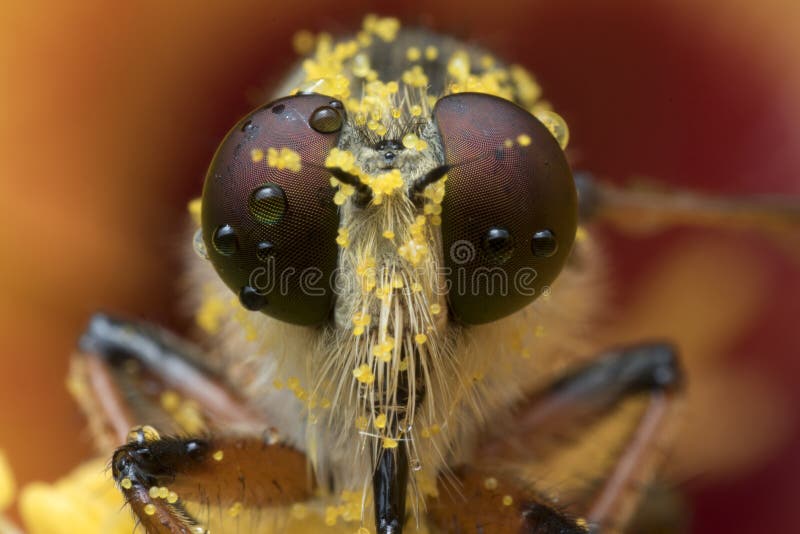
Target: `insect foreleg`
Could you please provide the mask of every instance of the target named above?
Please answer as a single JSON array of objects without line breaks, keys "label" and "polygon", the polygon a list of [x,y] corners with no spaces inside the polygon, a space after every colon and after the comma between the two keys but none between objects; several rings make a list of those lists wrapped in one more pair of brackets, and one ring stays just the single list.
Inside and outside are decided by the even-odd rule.
[{"label": "insect foreleg", "polygon": [[505,432],[486,440],[478,455],[486,464],[511,465],[540,493],[547,496],[574,516],[583,518],[592,529],[610,533],[627,521],[638,503],[638,487],[651,481],[657,464],[663,459],[659,449],[671,418],[674,395],[682,383],[682,375],[674,349],[666,343],[651,343],[610,351],[599,356],[595,361],[571,373],[546,390],[535,395],[519,406]]},{"label": "insect foreleg", "polygon": [[[124,396],[131,410],[134,424],[150,424],[156,426],[157,422],[148,417],[145,398],[154,390],[173,392],[196,403],[202,415],[212,427],[261,432],[269,426],[267,420],[249,407],[210,370],[203,366],[199,349],[164,330],[148,324],[121,320],[97,313],[90,321],[87,330],[82,337],[80,347],[83,354],[77,357],[88,359],[83,371],[96,397],[103,397],[110,403],[108,391],[119,390],[118,396]],[[185,433],[192,429],[177,428]],[[97,391],[98,386],[106,391]]]},{"label": "insect foreleg", "polygon": [[206,531],[184,508],[185,503],[220,506],[228,510],[230,515],[236,515],[242,508],[261,508],[287,505],[306,500],[312,495],[313,487],[306,470],[307,462],[305,455],[288,446],[267,443],[256,438],[189,438],[161,437],[151,429],[145,428],[133,433],[133,439],[115,452],[112,461],[113,476],[130,506],[149,534],[164,533],[201,533]]},{"label": "insect foreleg", "polygon": [[740,197],[727,197],[707,195],[689,191],[646,188],[631,186],[621,187],[599,181],[591,173],[581,172],[574,175],[579,198],[579,213],[581,222],[604,221],[628,233],[637,234],[652,232],[678,225],[686,225],[726,230],[755,231],[773,239],[796,256],[800,226],[800,204],[797,199],[775,195]]}]

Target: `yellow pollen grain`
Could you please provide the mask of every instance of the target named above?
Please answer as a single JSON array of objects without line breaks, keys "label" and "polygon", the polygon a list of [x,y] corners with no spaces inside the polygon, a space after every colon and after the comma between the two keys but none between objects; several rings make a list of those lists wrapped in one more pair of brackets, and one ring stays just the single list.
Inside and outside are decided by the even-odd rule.
[{"label": "yellow pollen grain", "polygon": [[360,416],[356,418],[355,425],[357,429],[361,431],[365,431],[367,429],[368,423],[369,422],[366,416]]},{"label": "yellow pollen grain", "polygon": [[296,519],[300,520],[304,519],[307,515],[308,511],[307,507],[304,504],[296,503],[291,507],[291,515]]},{"label": "yellow pollen grain", "polygon": [[402,142],[405,147],[410,149],[415,147],[419,139],[417,135],[413,133],[408,133],[402,138]]},{"label": "yellow pollen grain", "polygon": [[301,30],[294,34],[292,41],[294,51],[299,55],[306,55],[312,52],[316,41],[314,34],[307,30]]},{"label": "yellow pollen grain", "polygon": [[398,19],[389,17],[381,18],[375,15],[367,15],[364,20],[363,25],[364,30],[376,36],[386,42],[390,42],[394,40],[400,28],[400,22]]},{"label": "yellow pollen grain", "polygon": [[437,48],[434,46],[427,46],[425,50],[425,58],[430,61],[431,61],[435,60],[438,56],[439,52]]},{"label": "yellow pollen grain", "polygon": [[202,209],[202,198],[195,198],[188,203],[187,208],[190,215],[197,226],[200,226],[201,222],[200,218]]},{"label": "yellow pollen grain", "polygon": [[510,506],[514,503],[512,496],[508,495],[504,495],[502,499],[502,502],[504,506]]},{"label": "yellow pollen grain", "polygon": [[345,248],[349,247],[349,229],[342,227],[337,230],[338,232],[336,242],[340,247]]},{"label": "yellow pollen grain", "polygon": [[238,516],[241,511],[243,507],[242,503],[237,501],[232,505],[228,508],[227,512],[229,516],[234,517]]},{"label": "yellow pollen grain", "polygon": [[301,157],[299,153],[287,147],[281,147],[280,149],[272,148],[268,148],[267,155],[267,164],[271,167],[277,168],[279,171],[284,169],[296,172],[300,172],[302,168],[301,161]]},{"label": "yellow pollen grain", "polygon": [[155,486],[151,486],[148,491],[148,495],[153,499],[158,498],[159,487]]},{"label": "yellow pollen grain", "polygon": [[415,47],[409,47],[406,51],[406,58],[410,61],[415,61],[419,60],[421,56],[421,52],[419,48]]},{"label": "yellow pollen grain", "polygon": [[386,427],[387,421],[387,416],[384,414],[380,414],[375,418],[374,422],[374,426],[379,429],[382,429]]},{"label": "yellow pollen grain", "polygon": [[587,238],[588,237],[588,233],[584,227],[580,226],[579,226],[576,231],[575,237],[575,241],[581,243],[579,242],[584,242]]},{"label": "yellow pollen grain", "polygon": [[131,489],[132,485],[132,481],[128,478],[126,477],[121,480],[120,485],[122,488],[127,489]]},{"label": "yellow pollen grain", "polygon": [[416,343],[419,345],[423,345],[428,340],[427,335],[423,333],[418,333],[420,334],[416,334],[414,338]]},{"label": "yellow pollen grain", "polygon": [[250,151],[250,155],[251,159],[254,163],[257,163],[263,160],[265,155],[264,154],[263,150],[259,148],[255,148]]},{"label": "yellow pollen grain", "polygon": [[217,451],[213,453],[212,457],[215,461],[219,462],[223,460],[224,456],[224,452],[221,450],[217,450]]},{"label": "yellow pollen grain", "polygon": [[388,437],[384,437],[382,440],[382,447],[385,449],[392,449],[397,448],[398,444],[398,441],[392,438]]},{"label": "yellow pollen grain", "polygon": [[577,525],[582,528],[587,528],[588,526],[588,522],[585,518],[581,517],[575,520],[576,525]]},{"label": "yellow pollen grain", "polygon": [[382,236],[387,239],[392,240],[395,238],[395,234],[394,232],[390,230],[387,230],[382,233]]},{"label": "yellow pollen grain", "polygon": [[279,390],[283,389],[284,385],[282,381],[277,379],[273,381],[273,388],[277,390]]},{"label": "yellow pollen grain", "polygon": [[408,362],[406,359],[402,359],[399,363],[399,371],[407,371],[408,367]]},{"label": "yellow pollen grain", "polygon": [[489,477],[484,480],[484,488],[491,491],[495,490],[498,486],[498,482],[496,478],[492,477]]},{"label": "yellow pollen grain", "polygon": [[146,515],[151,516],[155,514],[156,510],[156,506],[152,504],[148,504],[144,506],[144,511]]},{"label": "yellow pollen grain", "polygon": [[411,286],[412,292],[417,293],[421,292],[423,289],[422,285],[418,282],[414,282]]},{"label": "yellow pollen grain", "polygon": [[468,78],[471,69],[469,56],[467,52],[463,50],[457,50],[451,57],[447,65],[447,71],[449,75],[457,81],[462,82]]},{"label": "yellow pollen grain", "polygon": [[432,315],[436,315],[440,313],[441,311],[441,306],[438,304],[431,304],[429,308],[430,312]]},{"label": "yellow pollen grain", "polygon": [[355,76],[361,78],[366,77],[369,73],[371,69],[369,57],[366,53],[359,53],[353,58],[352,67],[352,71]]},{"label": "yellow pollen grain", "polygon": [[522,146],[529,146],[531,143],[531,137],[526,134],[519,134],[516,139],[518,144]]},{"label": "yellow pollen grain", "polygon": [[375,378],[370,366],[366,364],[362,364],[357,368],[352,371],[353,375],[359,383],[370,384],[374,382]]},{"label": "yellow pollen grain", "polygon": [[168,488],[164,487],[160,487],[159,489],[158,487],[158,497],[162,499],[166,499],[168,497],[169,493],[169,492]]},{"label": "yellow pollen grain", "polygon": [[428,78],[427,76],[419,65],[414,65],[411,69],[407,70],[402,74],[401,78],[404,83],[412,87],[425,88],[428,84]]},{"label": "yellow pollen grain", "polygon": [[168,496],[167,494],[166,500],[168,503],[173,504],[177,502],[178,501],[178,497],[177,493],[173,491],[169,491]]},{"label": "yellow pollen grain", "polygon": [[160,402],[163,409],[168,412],[175,412],[179,408],[181,399],[178,393],[172,390],[168,390],[163,392],[160,399]]},{"label": "yellow pollen grain", "polygon": [[508,148],[512,148],[514,144],[513,140],[509,139],[505,139],[503,142],[503,146],[508,149]]},{"label": "yellow pollen grain", "polygon": [[422,112],[422,107],[419,105],[415,104],[410,107],[410,112],[412,116],[417,117],[421,116]]},{"label": "yellow pollen grain", "polygon": [[565,149],[569,141],[569,130],[566,121],[559,115],[553,111],[545,110],[537,110],[534,114],[535,117],[547,127],[550,132],[557,141],[562,149]]}]

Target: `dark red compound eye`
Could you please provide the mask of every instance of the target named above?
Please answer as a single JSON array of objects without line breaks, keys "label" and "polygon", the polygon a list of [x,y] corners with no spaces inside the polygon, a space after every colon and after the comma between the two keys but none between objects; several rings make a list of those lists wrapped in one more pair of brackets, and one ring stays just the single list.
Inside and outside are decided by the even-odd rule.
[{"label": "dark red compound eye", "polygon": [[339,219],[329,172],[322,166],[331,148],[336,146],[345,118],[342,102],[322,95],[309,94],[283,98],[256,110],[240,121],[227,135],[217,150],[207,174],[202,199],[202,232],[209,258],[220,277],[237,294],[244,308],[261,311],[284,322],[307,325],[322,323],[329,316],[333,301],[331,277],[337,263],[338,248],[336,242]]},{"label": "dark red compound eye", "polygon": [[494,321],[523,308],[543,292],[559,274],[571,250],[577,226],[577,198],[573,178],[562,149],[546,127],[528,112],[506,100],[485,94],[460,93],[441,98],[434,108],[433,117],[439,129],[445,152],[445,164],[450,165],[442,208],[442,237],[449,287],[448,299],[451,313],[463,324],[478,324]]}]

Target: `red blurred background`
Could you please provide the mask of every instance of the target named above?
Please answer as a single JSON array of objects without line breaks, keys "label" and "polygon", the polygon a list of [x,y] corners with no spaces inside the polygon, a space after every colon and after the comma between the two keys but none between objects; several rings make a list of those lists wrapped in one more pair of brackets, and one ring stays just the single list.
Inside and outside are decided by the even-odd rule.
[{"label": "red blurred background", "polygon": [[[795,36],[800,30],[800,4],[792,0],[746,2],[742,0],[561,2],[404,2],[391,5],[360,1],[202,3],[146,1],[114,4],[90,0],[78,4],[40,1],[6,4],[0,17],[0,51],[3,55],[0,196],[0,235],[7,246],[0,267],[2,346],[0,353],[0,448],[7,452],[20,482],[54,479],[92,453],[84,424],[64,387],[69,355],[89,314],[97,308],[142,317],[183,330],[191,322],[178,312],[180,265],[186,202],[199,194],[206,165],[223,134],[295,60],[290,38],[299,29],[344,33],[357,28],[365,12],[377,11],[473,40],[532,70],[571,129],[571,156],[578,166],[619,182],[639,174],[681,187],[731,194],[782,193],[800,197],[800,52]],[[800,265],[787,252],[759,235],[679,229],[632,240],[608,230],[603,242],[613,266],[617,292],[608,312],[619,319],[648,316],[654,324],[620,329],[610,340],[646,333],[671,334],[702,353],[715,349],[714,358],[688,364],[695,411],[703,416],[682,433],[673,476],[686,489],[695,532],[785,532],[793,523],[800,490],[800,426],[795,408],[800,400],[800,338],[795,331],[800,311]]]}]

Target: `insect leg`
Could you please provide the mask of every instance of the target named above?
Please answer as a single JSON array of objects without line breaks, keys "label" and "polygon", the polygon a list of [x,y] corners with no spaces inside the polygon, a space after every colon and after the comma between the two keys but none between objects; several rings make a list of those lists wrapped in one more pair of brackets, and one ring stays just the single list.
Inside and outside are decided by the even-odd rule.
[{"label": "insect leg", "polygon": [[800,231],[800,202],[794,198],[775,196],[756,196],[744,198],[720,197],[679,190],[648,189],[633,187],[620,187],[599,181],[590,173],[580,172],[574,174],[579,197],[579,211],[581,222],[604,221],[624,231],[635,234],[653,232],[676,225],[689,225],[728,230],[746,230],[757,231],[776,240],[780,244],[784,243],[797,245],[797,236]]},{"label": "insect leg", "polygon": [[448,480],[441,476],[437,482],[438,497],[431,499],[426,503],[428,520],[442,531],[463,534],[584,534],[588,532],[586,523],[575,519],[557,509],[511,470],[491,470],[464,466],[454,471],[457,478],[457,489],[448,486]]},{"label": "insect leg", "polygon": [[[211,428],[233,429],[253,434],[259,433],[268,427],[268,422],[240,399],[209,369],[204,366],[199,349],[163,330],[148,324],[119,320],[97,313],[91,320],[80,342],[81,351],[73,361],[72,378],[73,390],[80,403],[90,415],[90,422],[98,415],[92,407],[99,405],[101,413],[113,429],[113,446],[123,443],[128,429],[134,424],[149,424],[168,432],[196,433]],[[171,414],[166,401],[176,402],[172,397],[191,401],[199,417],[189,418],[186,409],[182,413],[173,405]]]},{"label": "insect leg", "polygon": [[286,505],[306,500],[312,495],[313,485],[307,474],[307,461],[305,455],[290,447],[278,444],[270,444],[256,438],[192,438],[160,437],[152,428],[144,427],[132,432],[134,438],[115,452],[112,461],[113,476],[137,518],[142,524],[148,534],[195,534],[207,532],[185,508],[186,503],[198,503],[205,506],[212,505],[226,508],[231,516],[243,508],[260,508]]},{"label": "insect leg", "polygon": [[[650,481],[660,456],[658,448],[673,404],[673,395],[683,380],[674,350],[667,344],[653,343],[608,352],[586,366],[571,373],[546,391],[535,394],[519,405],[511,420],[483,443],[474,458],[481,467],[475,476],[461,479],[468,496],[471,490],[479,500],[470,502],[467,523],[458,523],[463,532],[477,532],[479,523],[484,532],[492,532],[496,523],[504,523],[508,532],[515,523],[506,514],[512,509],[521,525],[515,531],[526,533],[584,532],[586,526],[608,532],[625,522],[636,507],[639,487]],[[480,521],[469,514],[483,510],[486,515]],[[492,498],[510,504],[505,508],[490,503]],[[459,508],[454,508],[444,517],[452,517]],[[485,486],[479,488],[480,476]],[[490,501],[477,503],[482,497]],[[497,489],[487,493],[487,487]],[[521,503],[517,509],[512,503]]]},{"label": "insect leg", "polygon": [[[314,485],[309,477],[305,455],[290,447],[276,443],[266,421],[242,402],[209,370],[204,367],[198,350],[167,332],[147,324],[122,321],[99,314],[93,317],[80,343],[81,352],[73,359],[71,389],[105,439],[105,445],[125,443],[115,451],[112,461],[112,476],[147,533],[199,533],[207,531],[188,510],[213,506],[234,515],[242,508],[256,509],[302,502],[310,497]],[[154,426],[172,433],[199,437],[161,437]],[[176,398],[195,407],[186,413],[177,406]],[[209,429],[215,429],[219,434],[209,438]],[[166,393],[171,393],[170,402],[164,402]],[[131,430],[131,425],[147,423]]]}]

